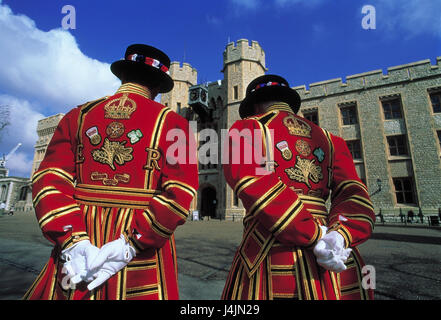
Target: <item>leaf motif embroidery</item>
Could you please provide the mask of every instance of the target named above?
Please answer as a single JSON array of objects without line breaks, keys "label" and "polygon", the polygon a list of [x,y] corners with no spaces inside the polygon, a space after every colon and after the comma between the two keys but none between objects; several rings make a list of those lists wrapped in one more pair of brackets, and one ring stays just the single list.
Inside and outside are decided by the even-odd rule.
[{"label": "leaf motif embroidery", "polygon": [[314,183],[318,183],[323,177],[322,171],[320,166],[314,164],[315,159],[310,160],[308,159],[303,159],[298,156],[296,158],[296,163],[294,168],[284,169],[290,179],[293,180],[304,183],[309,187],[311,187],[309,179]]},{"label": "leaf motif embroidery", "polygon": [[108,138],[105,138],[104,143],[101,149],[95,150],[92,153],[93,159],[98,162],[109,165],[113,169],[111,170],[116,170],[114,162],[119,165],[123,165],[124,163],[132,160],[133,158],[132,151],[133,153],[133,147],[125,147],[126,141],[121,142],[119,141],[109,141]]}]

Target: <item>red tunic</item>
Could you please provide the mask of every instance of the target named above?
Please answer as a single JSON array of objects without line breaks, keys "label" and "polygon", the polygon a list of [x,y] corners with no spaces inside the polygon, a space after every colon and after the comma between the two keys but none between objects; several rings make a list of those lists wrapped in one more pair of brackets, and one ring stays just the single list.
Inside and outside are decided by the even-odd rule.
[{"label": "red tunic", "polygon": [[[177,226],[185,223],[189,208],[198,187],[198,171],[194,137],[186,120],[168,108],[149,99],[142,86],[129,83],[121,86],[115,95],[82,105],[70,111],[60,122],[47,149],[45,157],[38,170],[33,176],[33,196],[36,215],[44,236],[55,245],[50,258],[40,275],[25,295],[24,299],[178,299],[177,267],[175,246],[173,233]],[[90,239],[91,243],[99,247],[110,241],[117,239],[123,233],[137,251],[137,255],[129,264],[100,287],[91,292],[87,290],[85,283],[78,285],[75,290],[63,288],[62,262],[59,253],[79,240]],[[176,154],[167,154],[168,147],[175,143],[175,137],[166,138],[171,129],[179,129],[184,143],[187,159],[178,159]]]},{"label": "red tunic", "polygon": [[[375,215],[366,188],[357,175],[351,155],[343,139],[333,135],[309,121],[294,114],[286,104],[272,106],[267,113],[237,121],[230,130],[228,151],[229,161],[224,160],[224,175],[237,196],[241,199],[246,211],[243,240],[237,251],[222,295],[224,299],[373,299],[372,292],[363,289],[361,283],[363,262],[356,247],[370,237],[374,225]],[[318,265],[312,249],[322,235],[320,224],[340,233],[353,250],[346,264],[348,269],[341,273],[329,272]],[[330,211],[325,205],[330,194]]]}]

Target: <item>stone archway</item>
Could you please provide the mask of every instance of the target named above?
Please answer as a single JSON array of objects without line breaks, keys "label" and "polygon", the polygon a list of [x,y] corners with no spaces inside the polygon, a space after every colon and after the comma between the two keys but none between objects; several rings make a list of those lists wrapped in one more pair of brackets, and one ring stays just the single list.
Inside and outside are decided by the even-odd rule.
[{"label": "stone archway", "polygon": [[200,211],[201,217],[208,216],[212,218],[216,218],[216,214],[218,202],[216,189],[214,187],[208,186],[202,190],[201,195],[201,206]]}]

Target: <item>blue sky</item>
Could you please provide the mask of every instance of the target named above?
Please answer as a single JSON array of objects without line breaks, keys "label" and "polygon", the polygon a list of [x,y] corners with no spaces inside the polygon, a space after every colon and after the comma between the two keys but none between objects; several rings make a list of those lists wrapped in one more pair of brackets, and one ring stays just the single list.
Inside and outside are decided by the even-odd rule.
[{"label": "blue sky", "polygon": [[[441,56],[441,0],[230,0],[208,1],[197,0],[177,1],[47,0],[41,1],[19,0],[0,0],[0,103],[11,106],[11,124],[1,137],[0,154],[8,153],[18,142],[24,143],[9,164],[11,175],[28,176],[33,155],[33,147],[37,138],[35,131],[38,118],[61,112],[65,113],[75,105],[113,92],[119,83],[109,70],[109,64],[123,56],[126,46],[132,43],[144,43],[154,45],[166,52],[173,61],[185,61],[198,70],[198,82],[222,80],[222,53],[228,42],[243,38],[258,41],[265,51],[268,72],[283,75],[294,86],[312,83],[378,69],[386,69],[392,66],[428,59],[434,64],[437,56]],[[61,22],[64,16],[61,12],[63,5],[72,5],[76,10],[76,30],[62,30]],[[376,30],[362,29],[362,7],[371,4],[376,10]]]}]

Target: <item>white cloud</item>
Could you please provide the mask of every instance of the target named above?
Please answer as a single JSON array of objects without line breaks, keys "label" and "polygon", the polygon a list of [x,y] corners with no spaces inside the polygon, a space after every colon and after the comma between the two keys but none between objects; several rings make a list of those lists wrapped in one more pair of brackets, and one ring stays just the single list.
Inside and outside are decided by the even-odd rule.
[{"label": "white cloud", "polygon": [[32,169],[32,165],[33,161],[29,157],[27,153],[21,152],[18,149],[9,159],[7,163],[7,167],[10,171],[10,176],[17,176],[21,177],[30,178],[31,171]]},{"label": "white cloud", "polygon": [[34,21],[23,15],[15,15],[7,5],[0,5],[0,59],[1,63],[0,72],[0,87],[2,91],[32,100],[36,100],[47,105],[58,106],[63,112],[68,108],[79,104],[114,92],[119,83],[118,79],[110,72],[108,64],[86,56],[81,52],[75,39],[69,32],[61,29],[54,29],[47,32],[42,31],[37,28]]},{"label": "white cloud", "polygon": [[377,22],[377,29],[385,28],[384,30],[388,32],[404,31],[407,37],[411,37],[422,34],[441,36],[441,0],[408,0],[404,1],[400,0],[371,0],[370,3],[376,8]]},{"label": "white cloud", "polygon": [[34,21],[26,16],[13,13],[11,9],[0,1],[0,104],[10,106],[10,125],[1,132],[0,149],[0,155],[7,154],[19,143],[23,144],[12,157],[7,164],[10,170],[10,175],[29,177],[33,158],[34,146],[38,137],[36,131],[37,124],[40,119],[60,112],[65,113],[74,106],[113,93],[121,83],[110,71],[109,64],[86,56],[79,48],[75,38],[68,32],[60,28],[46,32],[38,29]]}]

